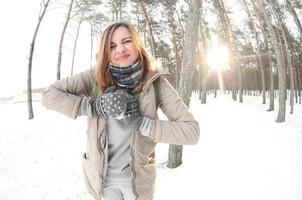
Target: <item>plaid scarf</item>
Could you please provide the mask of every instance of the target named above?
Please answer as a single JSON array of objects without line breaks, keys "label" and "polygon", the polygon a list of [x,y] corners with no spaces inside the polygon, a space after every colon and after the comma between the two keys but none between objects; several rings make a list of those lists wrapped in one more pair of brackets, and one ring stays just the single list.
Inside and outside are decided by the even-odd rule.
[{"label": "plaid scarf", "polygon": [[138,59],[136,62],[130,65],[125,67],[121,67],[114,65],[111,62],[110,65],[110,70],[118,85],[122,87],[131,88],[135,88],[140,80],[142,79],[143,73],[143,69],[140,65],[140,63]]}]

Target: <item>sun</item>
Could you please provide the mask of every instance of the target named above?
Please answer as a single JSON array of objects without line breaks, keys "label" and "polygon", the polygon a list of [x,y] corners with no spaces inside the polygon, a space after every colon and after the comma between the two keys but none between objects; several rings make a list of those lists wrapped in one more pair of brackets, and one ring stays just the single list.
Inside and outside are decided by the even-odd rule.
[{"label": "sun", "polygon": [[219,70],[225,67],[227,67],[229,59],[229,52],[227,47],[223,46],[214,46],[208,50],[207,61],[208,65],[209,63],[210,68],[214,69]]}]

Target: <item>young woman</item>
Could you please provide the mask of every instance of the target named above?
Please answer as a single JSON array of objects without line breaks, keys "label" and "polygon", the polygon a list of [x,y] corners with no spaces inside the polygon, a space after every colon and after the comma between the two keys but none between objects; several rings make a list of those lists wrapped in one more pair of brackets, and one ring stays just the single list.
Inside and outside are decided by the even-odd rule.
[{"label": "young woman", "polygon": [[[47,108],[60,112],[72,118],[83,115],[88,115],[87,147],[83,157],[84,178],[88,189],[95,199],[116,200],[150,200],[154,198],[156,170],[154,149],[157,142],[184,145],[197,143],[199,136],[199,125],[189,112],[187,107],[167,80],[159,72],[152,70],[151,58],[142,44],[137,33],[133,27],[126,23],[120,22],[111,25],[103,32],[100,42],[100,46],[96,67],[71,77],[57,81],[43,93],[42,102]],[[159,120],[157,114],[157,107],[161,108],[169,120]]]}]

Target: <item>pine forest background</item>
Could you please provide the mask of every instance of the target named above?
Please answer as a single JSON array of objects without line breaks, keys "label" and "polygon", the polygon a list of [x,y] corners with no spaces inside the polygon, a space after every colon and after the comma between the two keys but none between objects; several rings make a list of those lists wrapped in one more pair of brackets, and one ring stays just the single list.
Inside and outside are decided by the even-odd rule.
[{"label": "pine forest background", "polygon": [[[188,106],[190,102],[190,97],[193,91],[199,93],[200,104],[207,104],[207,95],[231,94],[231,98],[239,103],[244,103],[244,95],[258,96],[260,104],[267,104],[267,111],[278,110],[275,122],[285,122],[287,114],[295,114],[295,105],[301,104],[302,76],[302,2],[298,0],[185,0],[167,0],[161,1],[139,0],[135,1],[123,0],[60,0],[41,0],[32,12],[36,13],[36,21],[31,21],[33,28],[31,38],[27,38],[29,46],[27,48],[28,54],[23,56],[28,60],[22,67],[27,65],[26,84],[29,118],[34,119],[33,94],[42,90],[37,88],[33,89],[32,84],[35,80],[35,69],[43,67],[38,65],[39,49],[34,47],[41,46],[47,40],[38,40],[42,35],[50,40],[56,37],[56,51],[47,51],[47,56],[57,63],[51,66],[56,73],[42,75],[38,78],[51,77],[52,82],[74,74],[79,58],[86,69],[93,67],[98,48],[99,34],[110,24],[117,21],[125,21],[134,25],[139,32],[144,44],[156,60],[156,67],[171,74],[168,78]],[[228,59],[220,69],[214,69],[209,62],[209,51],[216,46],[225,46],[228,50]],[[50,22],[54,12],[60,13],[55,18],[60,22],[55,25],[60,31],[45,30],[39,31],[41,27],[45,26]],[[182,146],[171,146],[171,152],[181,152],[175,155],[178,163],[170,163],[172,167],[181,164],[181,154]],[[217,51],[214,54],[214,59],[221,60],[225,53]],[[79,43],[78,38],[86,37],[85,49]],[[84,51],[90,56],[82,57],[80,51]],[[1,98],[3,102],[11,97]],[[276,100],[278,104],[278,108],[274,105]]]}]

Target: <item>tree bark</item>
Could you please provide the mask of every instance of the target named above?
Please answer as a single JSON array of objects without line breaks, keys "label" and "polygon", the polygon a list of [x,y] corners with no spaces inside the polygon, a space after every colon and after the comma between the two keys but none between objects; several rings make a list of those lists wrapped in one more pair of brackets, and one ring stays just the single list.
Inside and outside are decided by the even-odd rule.
[{"label": "tree bark", "polygon": [[71,76],[73,76],[74,67],[74,63],[76,50],[78,37],[79,35],[80,27],[83,21],[84,14],[83,12],[79,22],[76,33],[75,42],[74,40],[73,54],[72,59],[71,72]]},{"label": "tree bark", "polygon": [[270,100],[269,107],[268,111],[273,111],[274,109],[274,78],[272,68],[272,63],[270,54],[268,59],[269,65],[269,74],[270,78],[269,83],[269,96]]},{"label": "tree bark", "polygon": [[[296,87],[295,92],[295,102],[297,105],[298,101],[298,92],[299,88],[298,81],[298,75],[297,77],[298,74],[297,67],[295,63],[294,64],[294,83]],[[294,62],[296,61],[294,60],[293,60]]]},{"label": "tree bark", "polygon": [[265,5],[263,0],[257,0],[258,5],[261,10],[262,11],[267,25],[269,30],[270,35],[272,39],[272,43],[276,56],[277,65],[278,69],[279,99],[279,104],[278,115],[276,121],[277,122],[283,122],[285,121],[286,107],[286,78],[285,67],[283,64],[282,57],[282,53],[280,49],[277,33],[275,31],[272,24],[271,23],[268,13],[265,8]]},{"label": "tree bark", "polygon": [[92,67],[93,53],[93,43],[94,45],[93,40],[93,26],[90,22],[90,67]]},{"label": "tree bark", "polygon": [[27,77],[28,75],[27,82],[27,95],[28,109],[29,119],[33,119],[34,117],[32,102],[32,86],[31,88],[32,82],[31,76],[32,74],[32,64],[34,52],[36,38],[40,27],[40,25],[45,15],[47,9],[50,4],[50,1],[52,0],[48,0],[45,2],[42,0],[41,1],[41,7],[37,25],[36,26],[32,40],[30,46],[29,60],[28,67],[28,72]]},{"label": "tree bark", "polygon": [[174,12],[172,12],[176,9],[173,9],[172,5],[166,4],[165,3],[165,8],[168,19],[168,26],[169,26],[172,37],[171,40],[173,45],[173,49],[175,56],[176,69],[175,76],[175,83],[176,87],[178,86],[177,83],[179,83],[179,77],[180,73],[181,63],[180,51],[177,43],[176,32],[176,26],[174,22],[174,18],[173,16]]},{"label": "tree bark", "polygon": [[290,54],[288,41],[285,34],[285,31],[289,32],[284,24],[284,23],[279,14],[278,9],[281,6],[279,6],[277,1],[274,2],[270,0],[270,2],[274,15],[275,13],[277,23],[279,27],[281,30],[281,35],[285,46],[284,50],[286,55],[285,55],[287,62],[289,70],[290,89],[290,107],[291,105],[290,114],[294,113],[293,112],[294,106],[294,75],[291,55]]},{"label": "tree bark", "polygon": [[[297,82],[298,88],[297,86],[298,90],[299,100],[299,104],[301,104],[301,97],[302,83],[302,71],[299,66],[295,66],[297,67]],[[299,61],[299,57],[298,55],[298,59]]]},{"label": "tree bark", "polygon": [[150,20],[149,18],[143,2],[143,0],[138,0],[138,2],[142,10],[144,15],[144,19],[147,26],[149,30],[150,35],[149,40],[150,45],[152,54],[154,58],[157,58],[156,46],[154,38],[153,31]]},{"label": "tree bark", "polygon": [[[207,84],[209,76],[208,63],[207,65],[206,57],[207,59],[208,46],[209,46],[206,41],[206,37],[208,37],[209,40],[210,38],[210,36],[209,31],[206,25],[206,24],[202,10],[201,9],[200,22],[201,20],[200,27],[200,32],[202,44],[201,48],[202,50],[202,59],[200,65],[200,74],[199,79],[200,77],[202,81],[200,81],[201,87],[201,95],[200,93],[201,99],[201,104],[206,104],[207,93],[208,87],[207,89]],[[203,26],[204,24],[204,30],[203,28],[202,24]]]},{"label": "tree bark", "polygon": [[[261,12],[257,7],[254,1],[251,1],[252,5],[253,5],[253,9],[259,21],[260,25],[262,38],[264,39],[263,46],[264,44],[264,49],[268,49],[266,50],[269,51],[268,42],[266,35],[269,35],[269,32],[266,30],[268,29],[266,23],[264,19],[263,14],[260,14],[259,11]],[[268,58],[269,78],[270,76],[269,85],[269,101],[270,99],[269,107],[268,111],[273,111],[274,109],[274,97],[275,93],[274,90],[274,82],[273,67],[272,62],[271,55],[272,54],[268,53]]]},{"label": "tree bark", "polygon": [[[183,57],[181,67],[181,73],[178,91],[185,104],[189,106],[190,101],[189,97],[191,96],[192,89],[192,85],[191,78],[193,75],[194,68],[196,65],[196,50],[198,30],[198,26],[200,18],[200,10],[202,2],[201,0],[191,0],[189,4],[189,8],[188,17],[186,24],[186,29],[184,41],[185,41],[183,53]],[[172,145],[172,143],[169,147],[169,151],[168,162],[167,166],[170,168],[175,168],[182,164],[182,151],[183,147],[180,145]]]},{"label": "tree bark", "polygon": [[58,54],[57,67],[57,80],[60,80],[61,78],[61,68],[62,52],[62,47],[67,26],[69,22],[72,9],[74,0],[71,0],[69,6],[68,12],[66,18],[61,35],[59,46]]},{"label": "tree bark", "polygon": [[256,29],[256,26],[253,19],[252,18],[250,11],[247,5],[246,0],[242,0],[243,3],[250,22],[251,24],[251,30],[253,33],[257,44],[257,48],[256,50],[258,58],[258,63],[260,67],[261,71],[261,79],[262,97],[262,104],[266,104],[266,97],[265,92],[266,94],[265,85],[265,76],[264,69],[261,57],[261,52],[259,36]]},{"label": "tree bark", "polygon": [[[229,65],[232,70],[232,77],[231,81],[232,81],[231,85],[232,89],[232,99],[236,101],[237,99],[237,88],[236,86],[240,84],[238,83],[237,85],[236,69],[237,71],[238,79],[240,75],[241,77],[241,70],[238,65],[235,64],[234,60],[234,56],[238,57],[238,51],[235,42],[231,24],[225,8],[224,4],[222,0],[214,0],[214,6],[218,8],[219,13],[219,17],[223,26],[224,35],[226,42],[227,40],[227,44],[229,51]],[[242,94],[242,92],[239,93]]]},{"label": "tree bark", "polygon": [[286,4],[288,8],[288,9],[293,17],[295,21],[297,27],[301,38],[302,38],[302,27],[299,19],[296,12],[295,11],[290,1],[291,0],[286,0]]}]

